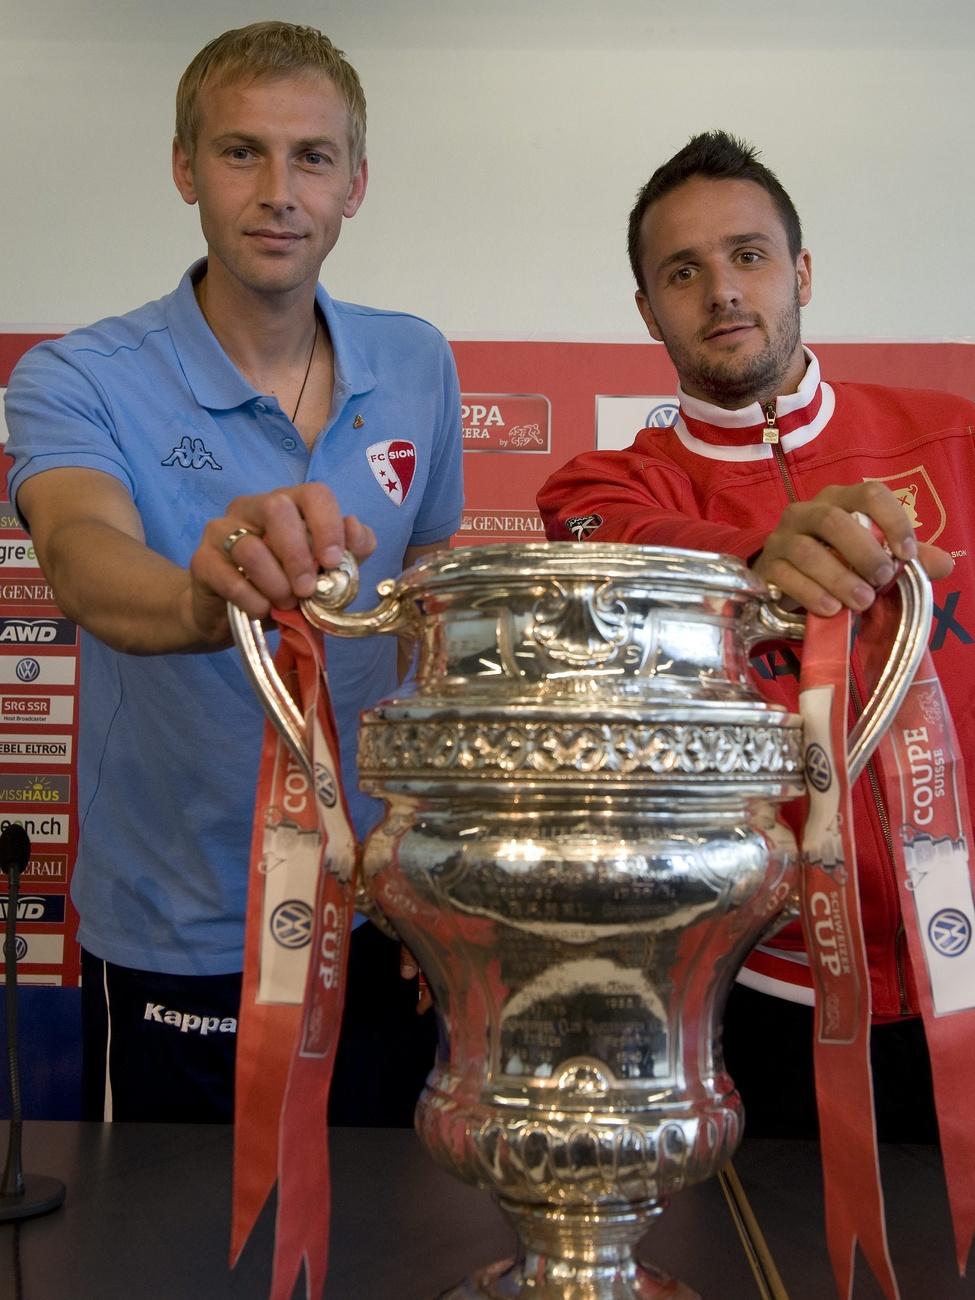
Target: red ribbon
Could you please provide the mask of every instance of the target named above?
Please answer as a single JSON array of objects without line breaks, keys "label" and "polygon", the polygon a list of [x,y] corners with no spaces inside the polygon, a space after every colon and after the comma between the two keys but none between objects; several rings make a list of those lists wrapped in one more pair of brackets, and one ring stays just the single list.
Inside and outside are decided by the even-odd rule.
[{"label": "red ribbon", "polygon": [[956,734],[930,658],[927,653],[894,723],[881,744],[880,758],[891,818],[902,913],[931,1061],[934,1096],[960,1275],[964,1276],[975,1229],[975,1117],[972,1096],[972,1073],[975,1062],[975,877],[972,858],[972,826]]},{"label": "red ribbon", "polygon": [[[828,1247],[840,1296],[852,1295],[854,1251],[858,1242],[887,1297],[898,1295],[887,1246],[877,1154],[869,1048],[869,982],[860,913],[849,786],[846,769],[850,616],[844,613],[828,619],[808,615],[801,684],[810,808],[803,843],[802,920],[816,995],[814,1053],[825,1190]],[[930,658],[927,654],[874,759],[886,796],[901,906],[931,1060],[935,1099],[960,1273],[964,1274],[975,1227],[975,1126],[970,1082],[975,1049],[975,879],[970,856],[971,826],[957,740]],[[861,636],[869,668],[876,669],[881,645],[888,644],[897,608],[880,601],[868,636]]]},{"label": "red ribbon", "polygon": [[[354,901],[355,842],[341,784],[338,739],[325,681],[323,641],[297,612],[274,611],[282,636],[274,666],[293,694],[305,719],[306,752],[311,755],[314,777],[311,783],[269,722],[265,725],[252,844],[241,1015],[238,1034],[231,1265],[235,1264],[276,1179],[278,1202],[271,1300],[288,1300],[304,1263],[307,1297],[322,1295],[327,1268],[330,1197],[327,1108],[341,1021]],[[310,924],[310,942],[301,942]]]},{"label": "red ribbon", "polygon": [[860,909],[847,760],[848,673],[851,620],[847,611],[825,620],[808,614],[800,686],[810,807],[803,840],[804,860],[801,883],[802,921],[815,991],[814,1063],[824,1181],[827,1242],[839,1295],[852,1295],[854,1252],[858,1241],[888,1300],[898,1295],[887,1243],[878,1158],[869,1045],[869,978]]}]

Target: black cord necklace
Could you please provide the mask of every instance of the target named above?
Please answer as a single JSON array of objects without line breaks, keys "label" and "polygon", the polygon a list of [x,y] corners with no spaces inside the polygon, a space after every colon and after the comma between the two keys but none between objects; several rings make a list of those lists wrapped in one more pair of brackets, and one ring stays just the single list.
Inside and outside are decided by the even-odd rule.
[{"label": "black cord necklace", "polygon": [[317,341],[319,334],[319,325],[316,315],[315,324],[315,329],[312,346],[309,356],[305,374],[291,420],[294,424],[307,383],[317,345]]}]

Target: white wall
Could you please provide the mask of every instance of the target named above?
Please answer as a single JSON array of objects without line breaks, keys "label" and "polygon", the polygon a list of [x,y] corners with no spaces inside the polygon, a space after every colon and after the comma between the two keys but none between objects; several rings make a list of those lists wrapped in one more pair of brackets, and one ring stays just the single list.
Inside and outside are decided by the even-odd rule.
[{"label": "white wall", "polygon": [[271,15],[320,25],[347,51],[363,77],[369,103],[370,193],[327,264],[324,279],[338,296],[418,311],[455,336],[641,338],[625,254],[625,220],[632,197],[649,172],[696,131],[719,125],[754,140],[797,201],[814,256],[816,294],[804,324],[807,338],[972,338],[975,188],[975,7],[970,0],[807,0],[602,0],[336,0],[329,5],[283,0],[276,9],[248,0],[0,0],[0,133],[3,163],[3,237],[0,241],[0,325],[80,323],[166,293],[201,247],[195,211],[183,207],[168,176],[173,96],[181,70],[200,46],[222,29]]}]

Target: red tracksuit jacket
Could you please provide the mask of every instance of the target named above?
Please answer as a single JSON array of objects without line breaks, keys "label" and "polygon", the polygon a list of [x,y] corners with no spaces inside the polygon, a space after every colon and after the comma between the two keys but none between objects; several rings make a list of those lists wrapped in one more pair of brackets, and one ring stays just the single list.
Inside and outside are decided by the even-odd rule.
[{"label": "red tracksuit jacket", "polygon": [[[975,809],[975,407],[963,398],[936,392],[821,381],[817,359],[808,352],[809,365],[798,392],[776,399],[774,411],[756,404],[733,413],[681,394],[676,426],[641,430],[629,450],[585,453],[547,480],[537,499],[550,539],[581,539],[656,544],[729,553],[744,559],[756,553],[790,500],[811,498],[827,486],[879,478],[901,499],[921,542],[933,542],[955,557],[954,573],[934,585],[935,615],[929,648],[950,705],[967,771],[968,802]],[[865,775],[853,790],[854,827],[875,1020],[881,1021],[919,1010],[906,946],[891,856],[884,834],[877,794]],[[811,984],[797,924],[754,951],[744,982],[794,1000],[812,1002]],[[775,650],[755,663],[764,694],[797,709],[798,659],[788,650]],[[867,692],[854,648],[853,672],[863,697]],[[777,445],[763,441],[764,431],[774,422],[780,436]]]}]

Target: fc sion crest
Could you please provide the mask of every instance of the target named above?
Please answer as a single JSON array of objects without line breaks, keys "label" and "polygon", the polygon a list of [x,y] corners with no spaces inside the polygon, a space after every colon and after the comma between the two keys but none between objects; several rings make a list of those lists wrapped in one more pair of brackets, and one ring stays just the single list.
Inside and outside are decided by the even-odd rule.
[{"label": "fc sion crest", "polygon": [[367,461],[376,480],[389,500],[396,506],[400,506],[408,495],[413,481],[417,462],[416,447],[412,442],[401,439],[392,439],[371,444],[366,450]]},{"label": "fc sion crest", "polygon": [[946,524],[946,512],[932,481],[922,464],[900,473],[881,477],[873,476],[864,479],[865,482],[876,481],[884,483],[900,501],[911,524],[922,542],[933,543],[943,531]]}]

